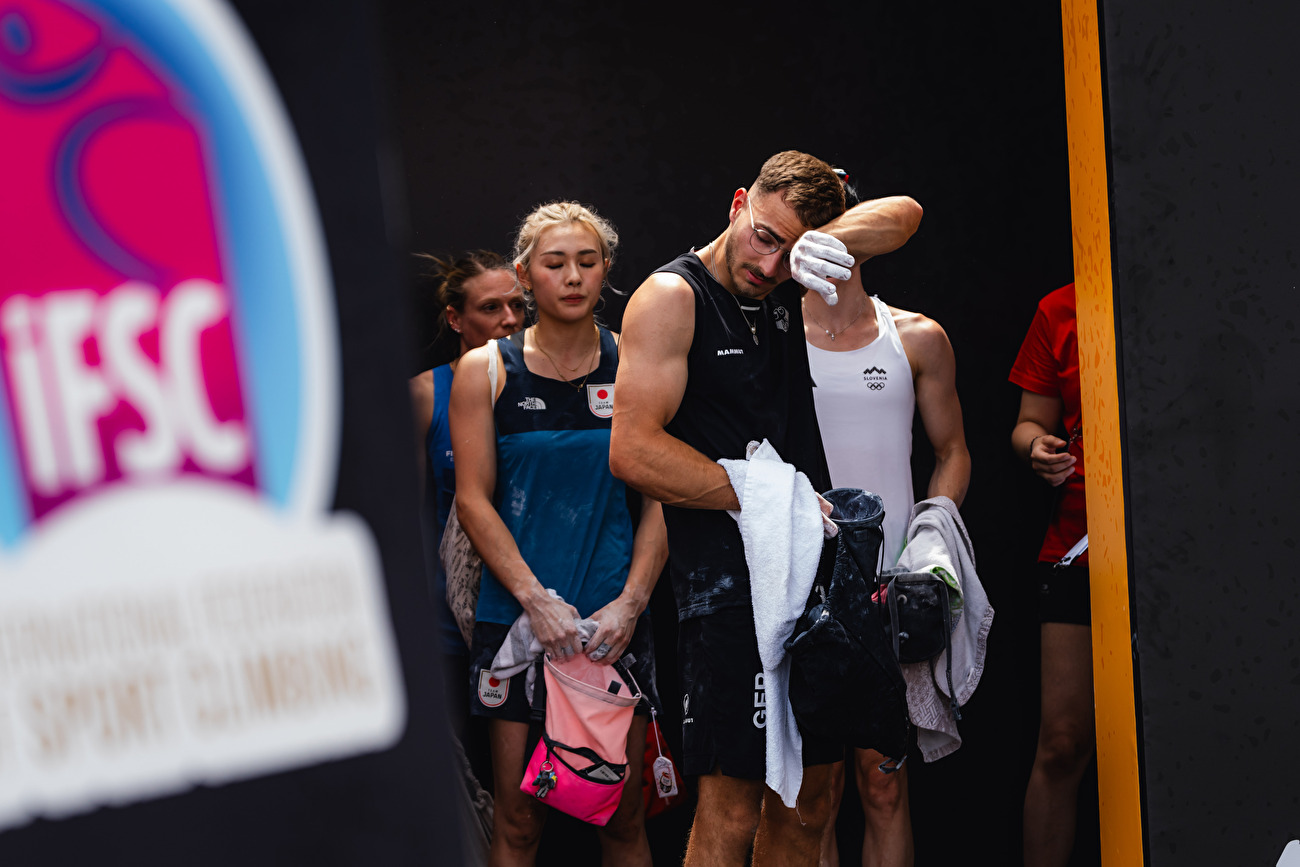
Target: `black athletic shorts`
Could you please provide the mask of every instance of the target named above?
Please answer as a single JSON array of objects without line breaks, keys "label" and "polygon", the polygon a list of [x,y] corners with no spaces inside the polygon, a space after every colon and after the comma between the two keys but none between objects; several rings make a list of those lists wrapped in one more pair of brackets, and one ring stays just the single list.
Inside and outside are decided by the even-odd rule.
[{"label": "black athletic shorts", "polygon": [[[528,723],[533,719],[532,709],[537,708],[536,720],[543,718],[545,703],[545,680],[539,674],[535,680],[534,699],[531,706],[526,696],[526,670],[502,682],[490,675],[491,664],[503,643],[511,625],[479,622],[475,626],[472,637],[473,648],[470,655],[470,715]],[[651,703],[656,709],[661,707],[656,684],[653,632],[650,616],[647,611],[639,617],[631,640],[622,658],[643,694],[643,701],[635,708],[638,715],[649,716]]]},{"label": "black athletic shorts", "polygon": [[1054,562],[1038,562],[1036,574],[1039,587],[1039,623],[1066,623],[1082,625],[1091,625],[1089,571],[1087,566],[1073,565],[1058,569]]},{"label": "black athletic shorts", "polygon": [[[763,780],[765,776],[766,696],[752,613],[750,607],[732,607],[681,622],[679,629],[678,653],[683,693],[683,741],[682,772],[687,775],[704,775],[718,768],[722,774],[735,778]],[[805,767],[843,760],[844,746],[836,742],[820,741],[804,735],[802,757]]]}]

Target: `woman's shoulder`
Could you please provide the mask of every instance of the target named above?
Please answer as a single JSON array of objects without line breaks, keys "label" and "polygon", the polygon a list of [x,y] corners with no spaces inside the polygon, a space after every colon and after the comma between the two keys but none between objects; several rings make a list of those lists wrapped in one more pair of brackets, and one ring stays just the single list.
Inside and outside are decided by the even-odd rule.
[{"label": "woman's shoulder", "polygon": [[495,366],[499,392],[500,385],[505,377],[502,362],[501,350],[497,340],[490,340],[484,345],[468,351],[458,360],[455,377],[456,391],[464,387],[459,384],[466,381],[489,381],[490,372]]},{"label": "woman's shoulder", "polygon": [[431,399],[434,391],[434,370],[430,369],[417,374],[409,379],[409,385],[411,396],[413,401],[421,398],[427,399]]},{"label": "woman's shoulder", "polygon": [[409,391],[412,409],[416,424],[417,432],[422,432],[430,426],[434,412],[435,391],[434,376],[434,371],[430,369],[422,372],[409,379]]}]

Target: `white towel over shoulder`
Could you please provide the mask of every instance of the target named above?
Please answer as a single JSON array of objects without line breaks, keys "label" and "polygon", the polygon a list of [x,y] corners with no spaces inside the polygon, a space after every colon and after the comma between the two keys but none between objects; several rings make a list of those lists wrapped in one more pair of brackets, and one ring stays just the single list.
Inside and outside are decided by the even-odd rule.
[{"label": "white towel over shoulder", "polygon": [[787,807],[795,808],[802,781],[802,741],[788,700],[789,662],[783,644],[791,635],[811,591],[823,545],[823,522],[819,500],[806,476],[784,461],[766,439],[756,448],[751,447],[748,461],[721,459],[742,508],[729,514],[738,521],[750,577],[752,606],[764,679],[766,720],[765,731],[766,784],[776,792]]}]

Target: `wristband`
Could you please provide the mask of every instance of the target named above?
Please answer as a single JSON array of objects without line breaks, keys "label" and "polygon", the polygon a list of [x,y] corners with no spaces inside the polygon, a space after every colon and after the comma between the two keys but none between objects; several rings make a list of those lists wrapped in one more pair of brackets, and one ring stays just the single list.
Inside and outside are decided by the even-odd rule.
[{"label": "wristband", "polygon": [[1037,439],[1041,438],[1047,435],[1037,435],[1031,439],[1027,454],[1027,461],[1032,462],[1032,452],[1034,444]]}]

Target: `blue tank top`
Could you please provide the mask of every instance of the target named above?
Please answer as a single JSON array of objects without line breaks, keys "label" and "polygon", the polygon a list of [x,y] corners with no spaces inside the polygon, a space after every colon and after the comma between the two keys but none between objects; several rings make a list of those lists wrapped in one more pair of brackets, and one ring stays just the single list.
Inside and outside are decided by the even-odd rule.
[{"label": "blue tank top", "polygon": [[[522,354],[522,333],[499,341],[506,381],[494,409],[497,434],[497,479],[493,502],[528,566],[544,587],[554,590],[585,618],[615,599],[625,586],[631,558],[633,531],[624,484],[609,472],[609,443],[618,348],[611,333],[600,328],[600,362],[580,388],[581,379],[566,382],[537,376],[527,370]],[[523,612],[519,604],[485,566],[476,615],[481,622],[510,624]]]},{"label": "blue tank top", "polygon": [[467,649],[446,600],[446,578],[438,552],[455,492],[455,474],[448,420],[448,408],[453,375],[450,365],[443,365],[433,370],[434,402],[432,420],[425,438],[426,460],[426,476],[424,508],[428,542],[432,547],[428,553],[431,566],[431,581],[430,592],[438,619],[438,628],[443,651],[465,655]]}]

